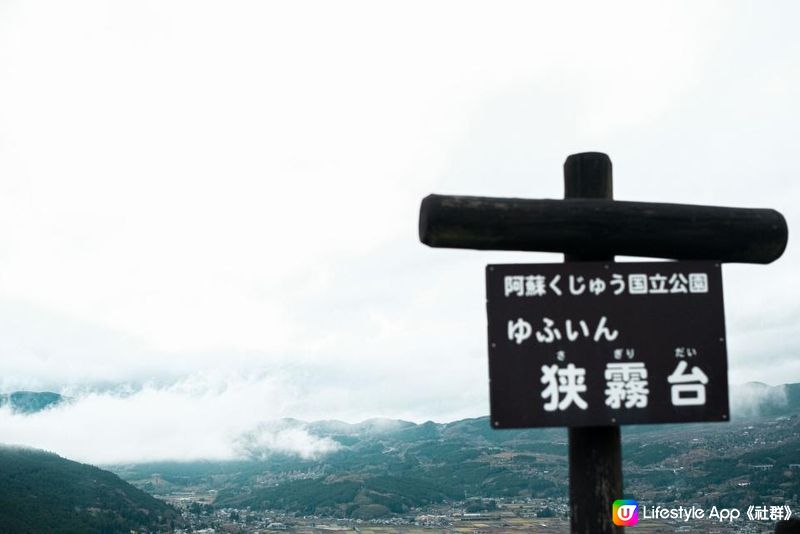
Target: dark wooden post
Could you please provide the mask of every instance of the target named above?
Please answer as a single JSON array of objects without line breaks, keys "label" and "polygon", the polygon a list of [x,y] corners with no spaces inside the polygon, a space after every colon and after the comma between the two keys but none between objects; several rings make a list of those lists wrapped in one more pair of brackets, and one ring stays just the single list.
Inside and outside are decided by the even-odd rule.
[{"label": "dark wooden post", "polygon": [[[624,532],[624,528],[613,525],[611,507],[614,500],[622,498],[621,438],[619,426],[597,426],[593,427],[569,428],[569,482],[571,521],[571,533],[576,534],[618,534]],[[613,200],[612,164],[609,157],[602,153],[589,152],[569,156],[564,165],[565,199],[586,198]],[[614,254],[565,254],[565,261],[614,261]]]}]

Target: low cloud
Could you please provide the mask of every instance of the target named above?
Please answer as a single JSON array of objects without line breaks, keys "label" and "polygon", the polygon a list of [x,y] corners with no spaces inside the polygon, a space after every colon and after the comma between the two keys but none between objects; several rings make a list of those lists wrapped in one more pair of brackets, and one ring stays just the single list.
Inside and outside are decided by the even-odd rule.
[{"label": "low cloud", "polygon": [[760,415],[767,411],[771,411],[786,405],[788,401],[785,386],[769,386],[765,384],[757,382],[751,382],[732,387],[730,396],[731,410],[733,418],[751,417]]},{"label": "low cloud", "polygon": [[9,408],[0,409],[0,425],[3,443],[30,446],[55,452],[71,459],[97,464],[104,464],[167,460],[227,460],[266,455],[275,452],[313,458],[336,450],[338,444],[332,440],[317,437],[303,428],[268,428],[262,422],[281,417],[296,401],[296,393],[274,377],[211,376],[191,377],[169,386],[148,385],[135,389],[120,388],[101,392],[70,392],[71,401],[37,413],[26,415],[15,413]]},{"label": "low cloud", "polygon": [[275,421],[273,422],[259,424],[255,429],[240,436],[235,443],[236,450],[243,456],[256,459],[264,459],[276,453],[293,454],[305,459],[315,459],[341,449],[341,444],[331,438],[314,436],[303,423],[294,421]]}]

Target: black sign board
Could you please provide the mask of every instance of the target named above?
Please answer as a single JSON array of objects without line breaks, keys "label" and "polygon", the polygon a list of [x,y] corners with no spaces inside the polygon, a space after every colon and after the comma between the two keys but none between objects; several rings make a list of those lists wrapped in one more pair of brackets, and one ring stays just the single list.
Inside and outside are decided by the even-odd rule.
[{"label": "black sign board", "polygon": [[726,421],[729,413],[724,318],[720,264],[712,262],[683,261],[635,263],[591,262],[491,265],[486,268],[491,414],[492,424],[498,428],[510,428],[711,421]]}]

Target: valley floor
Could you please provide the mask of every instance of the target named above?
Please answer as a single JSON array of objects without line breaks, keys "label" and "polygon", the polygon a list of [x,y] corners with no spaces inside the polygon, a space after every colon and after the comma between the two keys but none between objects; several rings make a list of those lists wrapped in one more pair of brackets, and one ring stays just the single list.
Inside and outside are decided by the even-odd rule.
[{"label": "valley floor", "polygon": [[[457,505],[447,508],[431,509],[416,515],[371,521],[312,517],[297,517],[276,512],[257,513],[246,510],[220,510],[203,514],[192,513],[184,508],[184,517],[191,527],[175,534],[214,534],[218,533],[241,534],[270,534],[280,532],[289,532],[299,534],[337,534],[347,532],[366,534],[517,534],[521,533],[560,534],[569,533],[569,520],[565,517],[566,501],[557,504],[549,501],[548,505],[559,510],[560,517],[531,517],[543,504],[538,502],[525,503],[510,502],[498,502],[496,511],[491,513],[469,514]],[[703,521],[688,523],[679,520],[671,521],[649,520],[641,522],[634,527],[637,534],[669,534],[702,532],[709,534],[773,534],[775,525],[770,522],[752,522],[745,519],[730,523],[719,523],[715,521]]]}]

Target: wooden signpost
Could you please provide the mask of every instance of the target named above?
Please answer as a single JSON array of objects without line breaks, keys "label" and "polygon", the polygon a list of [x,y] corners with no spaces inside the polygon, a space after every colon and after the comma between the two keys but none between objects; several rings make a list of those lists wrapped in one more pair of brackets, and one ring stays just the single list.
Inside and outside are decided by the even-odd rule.
[{"label": "wooden signpost", "polygon": [[[419,230],[421,242],[433,247],[563,252],[566,264],[487,265],[491,418],[494,428],[568,426],[571,526],[572,533],[598,534],[623,532],[612,521],[612,502],[623,497],[619,424],[666,422],[723,421],[728,419],[727,373],[720,262],[768,263],[780,257],[786,245],[788,229],[783,216],[775,210],[614,201],[610,158],[601,152],[570,155],[564,164],[565,200],[539,200],[431,195],[422,200]],[[698,261],[667,263],[613,263],[617,254]]]}]

